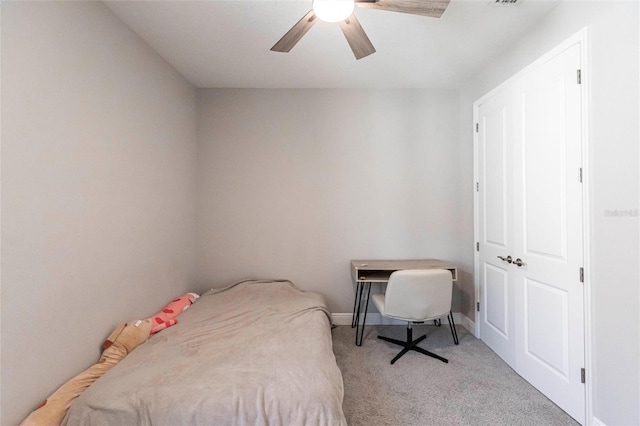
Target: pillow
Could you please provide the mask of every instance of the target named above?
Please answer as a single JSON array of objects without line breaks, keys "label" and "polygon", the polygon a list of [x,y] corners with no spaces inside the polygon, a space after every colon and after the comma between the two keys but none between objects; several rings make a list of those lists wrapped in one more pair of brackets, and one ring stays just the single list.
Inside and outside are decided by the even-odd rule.
[{"label": "pillow", "polygon": [[176,317],[185,310],[191,306],[199,297],[199,295],[195,293],[187,293],[182,296],[174,300],[168,304],[160,311],[156,314],[150,317],[151,323],[152,323],[151,334],[154,334],[177,323],[178,321]]}]

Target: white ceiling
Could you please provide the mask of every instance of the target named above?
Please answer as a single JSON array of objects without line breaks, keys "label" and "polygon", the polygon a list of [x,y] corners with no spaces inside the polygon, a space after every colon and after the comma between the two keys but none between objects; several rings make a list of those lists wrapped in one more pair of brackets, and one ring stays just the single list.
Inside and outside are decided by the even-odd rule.
[{"label": "white ceiling", "polygon": [[289,53],[276,53],[269,50],[311,7],[311,0],[212,0],[198,1],[183,0],[179,1],[109,1],[107,6],[196,87],[307,88],[457,88],[492,58],[511,45],[559,4],[559,0],[520,0],[516,6],[489,6],[489,0],[452,0],[440,19],[356,7],[355,14],[378,52],[360,60],[355,59],[338,25],[319,21]]}]

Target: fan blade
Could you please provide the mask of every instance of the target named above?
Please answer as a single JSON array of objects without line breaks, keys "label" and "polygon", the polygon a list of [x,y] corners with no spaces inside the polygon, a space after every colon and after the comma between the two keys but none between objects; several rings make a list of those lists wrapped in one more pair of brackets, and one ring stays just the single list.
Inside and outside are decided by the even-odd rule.
[{"label": "fan blade", "polygon": [[356,4],[361,7],[398,12],[440,18],[449,4],[449,0],[356,0]]},{"label": "fan blade", "polygon": [[289,52],[309,30],[314,25],[317,20],[315,13],[311,10],[290,29],[270,50],[278,52]]},{"label": "fan blade", "polygon": [[357,60],[360,59],[376,52],[376,51],[368,37],[354,14],[353,13],[350,17],[339,23],[340,27],[346,38]]}]

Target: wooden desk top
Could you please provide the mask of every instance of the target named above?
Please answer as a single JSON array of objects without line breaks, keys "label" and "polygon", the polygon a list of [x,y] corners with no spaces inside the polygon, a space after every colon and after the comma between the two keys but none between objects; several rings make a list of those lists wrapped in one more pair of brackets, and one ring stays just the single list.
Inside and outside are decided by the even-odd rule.
[{"label": "wooden desk top", "polygon": [[457,281],[457,268],[450,263],[435,259],[417,259],[415,260],[351,260],[351,270],[352,278],[357,282],[379,282],[383,283],[387,282],[391,273],[398,270],[415,269],[446,269],[451,271],[452,275],[453,281]]}]

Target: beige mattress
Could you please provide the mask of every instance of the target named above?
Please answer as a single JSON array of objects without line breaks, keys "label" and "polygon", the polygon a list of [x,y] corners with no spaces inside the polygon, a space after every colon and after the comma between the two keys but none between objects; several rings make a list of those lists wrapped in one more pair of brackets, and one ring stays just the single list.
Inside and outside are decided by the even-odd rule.
[{"label": "beige mattress", "polygon": [[179,317],[179,323],[153,336],[87,389],[72,405],[62,424],[70,425],[346,425],[342,409],[343,381],[332,350],[329,314],[320,295],[301,291],[288,281],[245,281],[224,289],[209,291]]}]

